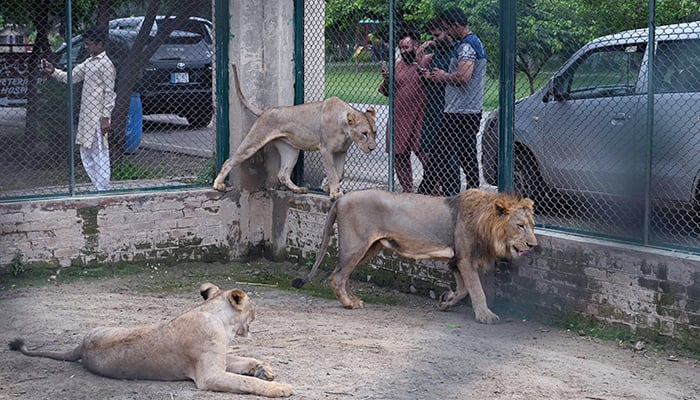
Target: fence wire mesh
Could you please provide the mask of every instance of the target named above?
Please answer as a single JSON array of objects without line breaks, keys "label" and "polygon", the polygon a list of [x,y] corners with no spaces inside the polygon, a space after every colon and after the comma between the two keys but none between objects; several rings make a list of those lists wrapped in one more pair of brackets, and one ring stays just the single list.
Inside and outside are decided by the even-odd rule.
[{"label": "fence wire mesh", "polygon": [[[700,6],[694,2],[657,2],[654,46],[648,46],[649,2],[644,0],[585,2],[563,0],[517,1],[515,105],[513,172],[507,175],[514,190],[535,200],[538,223],[547,227],[648,244],[699,251],[700,247],[700,136],[697,129],[700,106],[700,22]],[[346,162],[345,191],[377,187],[446,196],[471,187],[497,189],[499,161],[498,97],[499,89],[499,0],[346,2],[330,0],[318,12],[308,11],[305,38],[325,45],[323,56],[305,59],[307,102],[336,95],[361,109],[371,105],[377,108],[378,149],[371,154],[361,154],[353,147]],[[319,185],[324,175],[317,153],[305,154],[305,182],[313,187]],[[473,68],[471,85],[454,79],[459,59]],[[472,32],[483,44],[487,59],[483,79],[480,42],[466,38]],[[323,71],[324,80],[314,79],[308,70]],[[440,39],[450,34],[451,44],[443,46]],[[464,16],[468,32],[462,28]]]},{"label": "fence wire mesh", "polygon": [[[695,2],[657,2],[655,41],[649,45],[647,0],[606,0],[594,3],[571,0],[517,1],[516,60],[513,172],[504,171],[505,181],[499,181],[499,111],[499,0],[423,1],[380,1],[306,0],[304,31],[304,102],[313,102],[336,95],[362,111],[371,106],[377,110],[378,149],[365,155],[352,145],[345,166],[344,191],[375,187],[445,196],[475,186],[491,189],[511,183],[515,191],[535,199],[538,223],[546,227],[700,252],[700,136],[697,131],[700,96],[700,23],[700,6]],[[73,16],[67,24],[65,2],[42,2],[44,12],[36,12],[39,2],[7,2],[0,19],[0,199],[96,191],[70,129],[80,132],[80,111],[94,107],[81,103],[84,85],[74,84],[70,99],[67,85],[40,69],[42,57],[58,69],[67,70],[69,58],[75,71],[88,56],[83,33],[94,24],[107,29],[106,52],[116,68],[115,102],[108,135],[111,190],[209,184],[213,176],[215,132],[213,127],[211,3],[186,0],[173,2],[147,1],[118,2],[114,7],[99,7],[103,2],[73,2]],[[306,152],[302,175],[305,185],[319,189],[325,176],[318,152]],[[483,77],[483,84],[468,87],[453,79],[459,65],[456,58],[473,67],[472,76]],[[478,45],[460,28],[463,11],[467,27],[483,44],[485,59]],[[451,35],[452,45],[440,46],[444,34]],[[72,51],[61,44],[72,38]],[[471,102],[459,98],[471,95]]]},{"label": "fence wire mesh", "polygon": [[[10,199],[46,195],[55,195],[141,188],[173,187],[209,183],[214,171],[214,145],[212,81],[213,36],[211,2],[181,0],[175,4],[156,1],[139,1],[113,3],[109,2],[72,2],[72,19],[66,20],[67,3],[61,2],[9,2],[0,15],[0,169],[0,198]],[[74,83],[70,89],[67,83],[70,75]],[[103,49],[107,58],[98,55]]]}]

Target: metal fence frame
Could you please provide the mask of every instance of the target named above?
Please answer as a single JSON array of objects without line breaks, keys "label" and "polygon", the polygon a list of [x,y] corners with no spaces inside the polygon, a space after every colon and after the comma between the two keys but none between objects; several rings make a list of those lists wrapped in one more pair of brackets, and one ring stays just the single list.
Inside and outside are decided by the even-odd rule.
[{"label": "metal fence frame", "polygon": [[[515,56],[516,0],[500,0],[500,47],[499,94],[499,166],[498,173],[499,191],[507,191],[513,189],[513,141],[514,129],[515,73],[514,60]],[[229,1],[215,0],[214,5],[215,37],[216,103],[215,110],[216,168],[220,167],[230,152],[228,136],[229,122],[229,68],[228,49],[230,40],[229,29]],[[693,253],[700,254],[700,247],[685,246],[674,243],[659,242],[650,237],[652,199],[650,194],[651,174],[651,155],[653,140],[653,129],[654,93],[653,80],[649,79],[647,85],[647,114],[646,135],[647,145],[644,202],[644,219],[641,246],[668,248]],[[304,103],[304,65],[303,60],[304,14],[305,0],[294,0],[295,13],[294,17],[295,31],[295,104]],[[62,195],[27,195],[0,199],[1,202],[21,201],[39,198],[75,196],[75,188],[73,155],[71,139],[71,152],[69,193]],[[601,238],[619,240],[596,231],[582,230],[564,226],[555,226],[540,223],[540,227]],[[656,22],[656,0],[649,0],[649,46],[655,46],[654,33]],[[393,30],[394,22],[394,0],[389,0],[388,5],[390,52],[392,58],[395,39]],[[300,162],[295,173],[295,180],[303,185],[305,166],[304,157],[300,157]],[[127,189],[112,191],[108,194],[116,194],[127,191],[160,190],[167,190],[175,188],[168,186]],[[394,190],[391,156],[386,173],[386,182],[388,190]],[[72,88],[69,84],[69,111],[73,112]],[[66,3],[67,21],[71,20],[71,0]],[[207,186],[203,184],[178,186],[178,189]],[[393,115],[393,108],[390,93],[389,108],[389,116]],[[71,132],[75,131],[72,118],[68,118]],[[392,131],[393,117],[387,120]],[[69,21],[66,29],[71,33],[71,25]],[[649,51],[650,57],[654,56],[654,51]]]}]

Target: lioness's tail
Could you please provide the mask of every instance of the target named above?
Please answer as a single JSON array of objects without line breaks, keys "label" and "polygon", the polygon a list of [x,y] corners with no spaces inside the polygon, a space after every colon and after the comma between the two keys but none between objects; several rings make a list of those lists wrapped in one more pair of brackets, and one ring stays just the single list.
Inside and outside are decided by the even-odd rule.
[{"label": "lioness's tail", "polygon": [[64,352],[54,352],[32,351],[28,350],[23,339],[17,338],[9,343],[9,349],[15,351],[19,351],[23,354],[34,357],[45,357],[63,361],[77,361],[82,358],[82,344],[70,351]]},{"label": "lioness's tail", "polygon": [[326,253],[332,233],[332,228],[337,216],[337,212],[336,208],[339,201],[335,201],[330,208],[324,228],[321,246],[316,256],[315,262],[310,272],[303,278],[295,278],[292,282],[292,286],[296,288],[300,288],[309,281],[310,281],[320,265]]},{"label": "lioness's tail", "polygon": [[259,117],[263,112],[263,111],[249,102],[242,92],[236,66],[235,64],[232,64],[232,68],[234,76],[235,88],[238,96],[241,102],[244,106],[248,110],[255,115]]}]

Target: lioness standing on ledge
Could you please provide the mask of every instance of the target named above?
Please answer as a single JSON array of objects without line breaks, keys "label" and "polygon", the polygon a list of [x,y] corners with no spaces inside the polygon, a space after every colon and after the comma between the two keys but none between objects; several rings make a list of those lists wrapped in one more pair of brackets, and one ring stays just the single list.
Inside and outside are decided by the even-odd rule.
[{"label": "lioness standing on ledge", "polygon": [[465,297],[470,296],[476,319],[482,323],[495,323],[499,318],[488,307],[478,273],[492,268],[496,258],[513,259],[528,253],[538,244],[534,232],[533,201],[510,194],[471,189],[452,197],[437,197],[406,193],[396,193],[380,190],[354,191],[344,196],[331,206],[324,229],[321,247],[311,271],[304,279],[298,278],[291,283],[297,288],[309,281],[320,265],[327,250],[334,222],[338,223],[338,262],[328,281],[342,305],[348,308],[362,308],[364,303],[350,291],[350,275],[356,267],[367,262],[385,247],[405,257],[415,259],[433,259],[447,261],[455,277],[457,288],[456,292],[449,290],[441,296],[439,308],[445,310]]},{"label": "lioness standing on ledge", "polygon": [[235,65],[233,68],[236,90],[243,105],[258,117],[233,156],[225,161],[213,184],[214,190],[225,191],[225,179],[233,168],[252,156],[266,144],[271,143],[277,150],[280,156],[280,165],[277,176],[279,182],[295,193],[307,193],[308,189],[295,185],[291,179],[291,174],[299,155],[299,150],[320,152],[327,178],[327,186],[323,189],[329,192],[331,199],[338,199],[343,193],[339,186],[344,176],[344,164],[348,150],[354,141],[359,146],[360,150],[366,153],[376,148],[376,111],[371,107],[363,112],[357,110],[339,98],[333,97],[320,102],[273,108],[263,111],[252,105],[242,94]]}]

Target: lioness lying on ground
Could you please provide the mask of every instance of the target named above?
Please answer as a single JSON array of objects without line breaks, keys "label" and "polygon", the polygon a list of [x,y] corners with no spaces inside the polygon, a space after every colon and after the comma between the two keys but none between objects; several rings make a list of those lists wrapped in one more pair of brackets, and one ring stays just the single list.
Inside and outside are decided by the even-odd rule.
[{"label": "lioness lying on ground", "polygon": [[299,150],[310,151],[319,150],[327,177],[327,186],[323,188],[329,192],[331,199],[336,199],[343,195],[339,185],[344,176],[344,165],[348,149],[354,141],[364,153],[376,149],[376,140],[375,109],[371,107],[364,112],[358,111],[339,98],[333,97],[321,102],[274,108],[263,111],[258,109],[247,101],[241,92],[235,65],[233,71],[237,92],[244,106],[259,117],[258,118],[232,157],[225,161],[213,184],[214,189],[222,191],[226,188],[225,179],[233,168],[252,156],[266,144],[271,143],[277,150],[280,156],[280,166],[277,176],[279,182],[296,193],[307,193],[308,189],[295,185],[291,179],[291,174],[299,155]]},{"label": "lioness lying on ground", "polygon": [[10,349],[19,351],[26,355],[45,357],[65,361],[82,361],[85,368],[94,373],[108,377],[122,379],[178,380],[192,379],[199,389],[224,392],[247,393],[270,397],[286,397],[292,395],[292,386],[268,381],[274,379],[274,374],[268,365],[255,359],[235,356],[227,353],[228,344],[235,336],[249,336],[249,323],[255,319],[255,305],[243,291],[236,289],[222,291],[213,284],[206,283],[199,288],[205,302],[169,322],[132,328],[114,327],[93,328],[84,338],[82,343],[73,350],[64,352],[29,351],[21,338],[10,343]]},{"label": "lioness lying on ground", "polygon": [[345,195],[331,206],[324,229],[321,247],[311,271],[305,278],[297,278],[291,283],[297,288],[309,281],[320,265],[328,247],[334,222],[338,223],[338,263],[329,280],[337,298],[346,308],[362,308],[363,302],[350,291],[349,277],[356,267],[369,261],[384,247],[406,257],[416,259],[428,258],[448,261],[456,280],[457,288],[456,293],[450,290],[441,296],[439,307],[443,311],[469,294],[477,321],[491,324],[499,319],[488,307],[478,273],[492,267],[496,258],[512,259],[528,253],[537,243],[534,233],[533,201],[508,194],[498,194],[471,188],[455,197],[435,197],[417,194],[395,193],[379,190],[356,191]]}]

